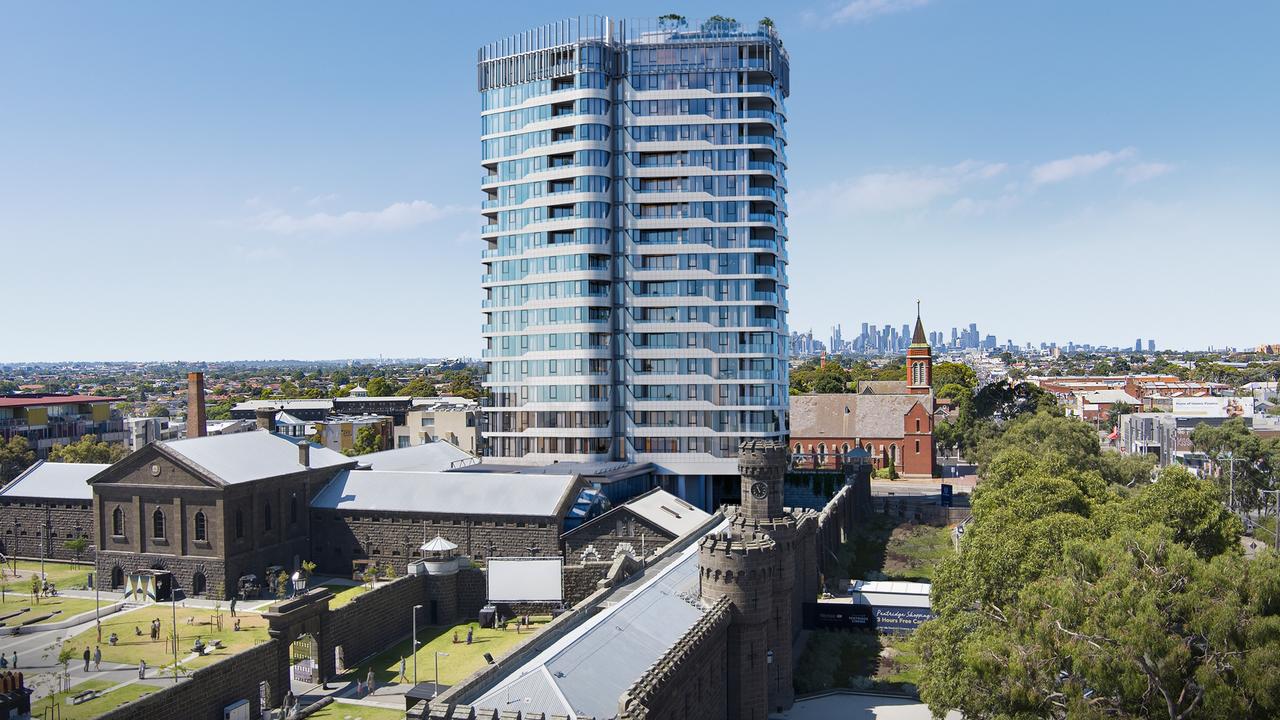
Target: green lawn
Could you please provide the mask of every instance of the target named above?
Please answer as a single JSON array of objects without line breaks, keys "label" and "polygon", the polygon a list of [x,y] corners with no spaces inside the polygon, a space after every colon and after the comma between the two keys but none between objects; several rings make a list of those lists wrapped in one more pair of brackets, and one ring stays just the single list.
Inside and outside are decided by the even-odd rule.
[{"label": "green lawn", "polygon": [[402,710],[396,710],[377,708],[361,705],[337,702],[336,701],[318,712],[309,716],[309,720],[403,720],[406,713]]},{"label": "green lawn", "polygon": [[805,650],[795,667],[794,682],[797,692],[804,694],[839,688],[907,693],[914,693],[921,676],[920,659],[910,636],[886,635],[864,632],[811,631]]},{"label": "green lawn", "polygon": [[337,609],[348,604],[357,597],[371,590],[367,585],[346,586],[348,585],[326,584],[321,584],[321,587],[327,587],[334,593],[330,599],[329,604],[330,609]]},{"label": "green lawn", "polygon": [[929,582],[938,563],[954,551],[950,535],[951,528],[899,522],[881,514],[874,514],[858,527],[849,541],[839,551],[840,565],[846,577],[832,579],[840,582],[839,587],[844,587],[845,580],[877,578]]},{"label": "green lawn", "polygon": [[[173,649],[167,639],[172,629],[172,608],[166,604],[155,604],[135,611],[109,616],[103,620],[102,641],[103,661],[135,665],[143,658],[153,668],[173,663]],[[225,647],[187,663],[183,667],[194,669],[211,664],[227,656],[247,649],[267,639],[267,622],[259,613],[239,612],[238,617],[241,621],[241,631],[233,630],[235,621],[227,610],[221,611],[222,629],[218,630],[213,624],[213,611],[205,608],[178,608],[177,613],[179,636],[178,654],[180,659],[188,656],[197,636],[208,644],[214,639],[220,639]],[[98,644],[96,630],[90,629],[67,641],[74,648],[92,647]],[[162,623],[160,640],[151,640],[149,634],[150,620],[158,617]],[[107,640],[112,632],[118,633],[119,641],[113,648]],[[141,636],[134,635],[135,626],[143,632]],[[189,617],[193,624],[186,624]]]},{"label": "green lawn", "polygon": [[[61,590],[87,585],[87,576],[93,569],[91,565],[81,565],[69,563],[46,561],[44,565],[46,578],[54,583]],[[18,577],[13,576],[10,563],[3,566],[3,575],[0,580],[6,591],[30,592],[31,576],[40,574],[40,561],[19,560],[17,564]]]},{"label": "green lawn", "polygon": [[63,596],[40,598],[38,604],[33,602],[30,595],[17,592],[5,592],[0,604],[0,617],[27,607],[28,611],[2,622],[5,627],[12,627],[20,625],[33,618],[52,613],[51,617],[41,620],[38,624],[61,621],[85,612],[92,611],[96,605],[93,599],[68,598]]},{"label": "green lawn", "polygon": [[[489,652],[496,659],[516,646],[528,640],[551,620],[548,616],[532,618],[532,629],[517,633],[514,629],[508,630],[481,628],[475,622],[455,626],[419,628],[418,682],[431,682],[434,678],[434,652],[449,653],[439,658],[440,682],[445,685],[455,684],[486,664],[482,654]],[[347,674],[352,680],[365,678],[370,666],[374,667],[375,679],[379,684],[399,682],[400,658],[406,657],[405,665],[408,682],[412,683],[413,659],[410,655],[410,644],[408,638]],[[473,628],[473,641],[471,645],[464,644],[468,627]],[[454,632],[462,642],[453,643]]]},{"label": "green lawn", "polygon": [[60,715],[54,715],[62,720],[86,720],[97,717],[122,704],[160,689],[154,686],[140,683],[129,684],[95,699],[76,705],[70,703],[71,697],[86,690],[104,690],[114,686],[112,682],[97,680],[88,680],[74,686],[71,691],[45,697],[32,705],[33,716],[40,717],[52,705],[60,705]]}]

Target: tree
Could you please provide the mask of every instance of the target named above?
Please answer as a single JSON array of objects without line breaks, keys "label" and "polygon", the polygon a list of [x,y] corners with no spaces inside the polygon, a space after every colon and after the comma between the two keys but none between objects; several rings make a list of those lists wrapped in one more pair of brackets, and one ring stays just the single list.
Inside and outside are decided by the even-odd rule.
[{"label": "tree", "polygon": [[1280,439],[1271,438],[1263,439],[1246,426],[1242,418],[1234,418],[1216,427],[1202,423],[1192,430],[1191,438],[1194,449],[1205,453],[1215,461],[1218,483],[1224,496],[1233,491],[1236,504],[1245,509],[1260,509],[1264,503],[1259,491],[1270,488],[1280,468]]},{"label": "tree", "polygon": [[978,383],[975,371],[964,363],[941,362],[933,365],[932,372],[932,385],[935,391],[950,385],[958,385],[971,391],[976,388]]},{"label": "tree", "polygon": [[13,436],[6,442],[0,441],[0,485],[6,484],[35,462],[36,454],[31,448],[26,438],[21,436]]},{"label": "tree", "polygon": [[1274,599],[1280,587],[1280,556],[1268,552],[1251,562],[1234,553],[1205,560],[1172,538],[1169,528],[1154,526],[1140,532],[1128,531],[1101,542],[1086,537],[1070,542],[1051,572],[1027,586],[1018,602],[967,618],[968,624],[930,621],[917,634],[927,669],[919,692],[935,713],[956,708],[967,718],[1216,718],[1273,717],[1280,708],[1280,673],[1275,672],[1280,609]]},{"label": "tree", "polygon": [[397,391],[397,395],[406,395],[416,397],[433,397],[437,395],[434,383],[430,382],[426,377],[416,377]]},{"label": "tree", "polygon": [[357,430],[355,443],[353,447],[343,451],[347,456],[355,456],[369,454],[383,450],[382,436],[376,427],[367,424]]},{"label": "tree", "polygon": [[390,382],[384,377],[378,376],[370,379],[366,387],[369,397],[381,397],[393,395],[394,389]]},{"label": "tree", "polygon": [[146,408],[145,413],[146,417],[170,417],[170,412],[167,406],[159,403],[153,403]]},{"label": "tree", "polygon": [[124,458],[128,453],[128,449],[123,443],[109,443],[98,440],[96,435],[86,434],[75,442],[66,445],[56,446],[49,451],[49,460],[53,462],[82,463],[100,463],[107,464],[114,463]]},{"label": "tree", "polygon": [[83,554],[88,548],[88,539],[84,537],[78,537],[64,541],[64,547],[73,553],[76,561],[78,562]]},{"label": "tree", "polygon": [[314,561],[304,560],[301,564],[301,568],[306,577],[310,578],[316,569],[317,565]]}]

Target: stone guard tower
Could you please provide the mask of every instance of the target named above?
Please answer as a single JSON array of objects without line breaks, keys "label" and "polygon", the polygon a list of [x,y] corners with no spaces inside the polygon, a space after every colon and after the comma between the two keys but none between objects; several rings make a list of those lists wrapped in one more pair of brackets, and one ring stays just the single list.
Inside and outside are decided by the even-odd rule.
[{"label": "stone guard tower", "polygon": [[770,711],[788,709],[794,702],[792,643],[800,627],[800,602],[817,598],[815,520],[811,511],[787,511],[783,505],[784,480],[788,462],[787,446],[779,440],[749,439],[740,445],[741,507],[729,512],[730,528],[724,534],[706,537],[700,545],[701,595],[708,603],[726,595],[734,605],[728,637],[727,717],[731,720],[764,720]]}]

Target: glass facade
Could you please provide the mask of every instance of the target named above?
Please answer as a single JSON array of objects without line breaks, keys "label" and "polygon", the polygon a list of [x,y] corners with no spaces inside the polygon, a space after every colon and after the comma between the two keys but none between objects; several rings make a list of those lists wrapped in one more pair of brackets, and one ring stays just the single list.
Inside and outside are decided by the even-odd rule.
[{"label": "glass facade", "polygon": [[554,23],[482,48],[478,60],[483,178],[484,352],[491,395],[487,453],[512,461],[648,461],[692,475],[733,474],[738,443],[745,437],[784,438],[787,401],[786,107],[789,61],[773,28],[726,21],[626,21],[591,16]]}]

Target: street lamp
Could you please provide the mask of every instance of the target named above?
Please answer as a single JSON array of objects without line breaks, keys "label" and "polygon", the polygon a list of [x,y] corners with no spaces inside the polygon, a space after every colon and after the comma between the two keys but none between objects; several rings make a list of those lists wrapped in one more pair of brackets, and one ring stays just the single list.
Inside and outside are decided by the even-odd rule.
[{"label": "street lamp", "polygon": [[448,652],[434,651],[435,677],[433,684],[433,693],[432,697],[434,698],[438,695],[439,675],[438,659],[442,656],[448,656]]},{"label": "street lamp", "polygon": [[412,633],[411,650],[413,654],[414,662],[413,666],[414,676],[414,684],[416,688],[418,683],[417,662],[417,651],[418,645],[416,629],[416,624],[417,612],[423,607],[420,603],[412,607]]}]

